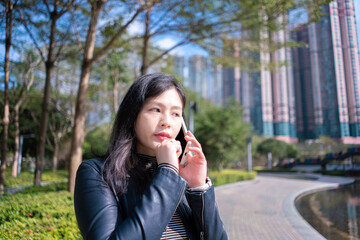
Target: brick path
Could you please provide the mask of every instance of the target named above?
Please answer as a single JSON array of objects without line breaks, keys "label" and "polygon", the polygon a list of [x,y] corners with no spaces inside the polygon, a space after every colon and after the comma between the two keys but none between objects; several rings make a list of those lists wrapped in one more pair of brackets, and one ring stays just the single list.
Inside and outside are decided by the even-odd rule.
[{"label": "brick path", "polygon": [[336,187],[340,184],[348,184],[354,180],[348,178],[332,177],[320,177],[315,180],[303,180],[299,179],[299,175],[293,175],[290,179],[281,177],[277,177],[266,175],[259,175],[255,180],[240,182],[217,187],[216,190],[216,200],[219,207],[219,210],[230,240],[277,240],[316,240],[325,239],[305,221],[297,211],[294,205],[294,199],[302,194],[321,189],[332,188]]}]

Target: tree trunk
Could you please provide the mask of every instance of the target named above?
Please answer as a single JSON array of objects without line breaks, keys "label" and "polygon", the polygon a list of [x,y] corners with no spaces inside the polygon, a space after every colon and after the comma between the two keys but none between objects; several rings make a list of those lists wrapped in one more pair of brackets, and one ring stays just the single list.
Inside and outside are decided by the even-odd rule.
[{"label": "tree trunk", "polygon": [[43,169],[45,149],[45,145],[49,114],[49,105],[51,82],[51,76],[54,65],[53,56],[55,38],[56,30],[56,24],[57,18],[56,14],[52,14],[57,12],[56,5],[55,4],[55,8],[51,15],[51,29],[49,45],[47,60],[45,64],[46,72],[46,76],[44,92],[42,107],[42,112],[40,124],[40,131],[38,137],[37,148],[36,165],[34,179],[34,186],[40,186],[41,181],[41,177]]},{"label": "tree trunk", "polygon": [[114,78],[115,83],[114,81],[113,96],[113,103],[114,115],[115,115],[118,109],[119,97],[119,82],[118,78]]},{"label": "tree trunk", "polygon": [[58,158],[59,146],[58,139],[55,139],[54,142],[54,149],[52,163],[52,170],[53,172],[57,171],[58,163]]},{"label": "tree trunk", "polygon": [[11,45],[12,27],[12,22],[13,4],[12,0],[8,0],[6,3],[6,28],[5,51],[5,61],[4,68],[5,78],[4,101],[4,114],[2,122],[3,126],[2,135],[1,158],[0,177],[0,196],[3,193],[6,174],[5,173],[6,169],[7,151],[8,137],[9,115],[9,91],[8,87],[9,79],[9,64],[10,66],[9,58],[9,54]]},{"label": "tree trunk", "polygon": [[129,24],[133,22],[143,9],[142,6],[138,9],[126,24],[122,26],[120,30],[99,50],[97,52],[95,56],[93,56],[98,18],[103,6],[107,0],[98,0],[92,2],[91,11],[91,17],[85,45],[79,86],[76,104],[75,116],[71,147],[70,158],[68,189],[70,192],[74,192],[76,172],[82,160],[82,145],[85,134],[85,121],[87,112],[86,111],[86,102],[89,79],[92,65],[101,57],[105,55],[110,48],[115,42],[126,30]]},{"label": "tree trunk", "polygon": [[74,192],[76,172],[82,160],[82,147],[84,136],[84,132],[86,116],[86,102],[88,86],[90,75],[91,68],[93,64],[92,60],[94,49],[96,34],[97,24],[98,18],[102,8],[103,3],[101,1],[95,2],[92,6],[91,19],[89,25],[84,52],[83,61],[81,71],[80,81],[76,103],[75,117],[70,156],[69,177],[68,185],[68,189],[70,192]]},{"label": "tree trunk", "polygon": [[147,9],[146,13],[145,28],[144,38],[142,52],[142,62],[141,71],[141,75],[145,75],[147,72],[148,66],[147,59],[147,55],[149,39],[149,33],[150,15],[150,9]]},{"label": "tree trunk", "polygon": [[12,171],[11,176],[13,177],[17,177],[18,158],[19,154],[19,140],[20,136],[19,121],[19,109],[21,102],[22,101],[18,101],[15,106],[14,109],[14,124],[15,138],[14,153],[12,167]]}]

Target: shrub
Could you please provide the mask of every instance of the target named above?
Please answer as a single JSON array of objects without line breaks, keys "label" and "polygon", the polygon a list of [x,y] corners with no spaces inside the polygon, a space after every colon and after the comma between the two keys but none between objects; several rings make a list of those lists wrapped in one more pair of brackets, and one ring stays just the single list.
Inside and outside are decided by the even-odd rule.
[{"label": "shrub", "polygon": [[229,183],[246,180],[254,179],[256,176],[256,172],[249,172],[232,169],[225,169],[227,170],[219,171],[213,171],[209,172],[209,176],[211,179],[214,185],[217,186]]},{"label": "shrub", "polygon": [[67,185],[66,183],[43,186],[45,187],[30,188],[15,194],[9,194],[0,198],[0,239],[81,239],[80,231],[78,230],[73,205],[73,195],[65,190]]}]

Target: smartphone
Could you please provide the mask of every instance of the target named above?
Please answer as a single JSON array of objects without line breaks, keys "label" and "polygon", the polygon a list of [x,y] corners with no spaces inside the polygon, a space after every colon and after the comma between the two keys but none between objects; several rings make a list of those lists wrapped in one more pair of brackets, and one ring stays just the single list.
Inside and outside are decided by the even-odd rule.
[{"label": "smartphone", "polygon": [[187,159],[188,154],[190,154],[192,156],[195,154],[187,148],[192,147],[192,143],[190,141],[186,141],[184,137],[186,136],[188,130],[187,129],[184,118],[182,118],[182,125],[181,130],[178,135],[176,139],[180,141],[183,150],[182,153],[179,158],[181,166],[182,165],[186,165]]}]

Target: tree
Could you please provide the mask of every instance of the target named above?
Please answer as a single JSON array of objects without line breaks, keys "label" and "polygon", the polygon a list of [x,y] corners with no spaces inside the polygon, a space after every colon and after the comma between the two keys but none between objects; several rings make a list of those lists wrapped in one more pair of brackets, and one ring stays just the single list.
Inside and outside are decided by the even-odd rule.
[{"label": "tree", "polygon": [[[144,31],[141,35],[142,42],[141,47],[141,67],[140,71],[142,75],[146,74],[149,67],[156,63],[162,58],[173,50],[183,45],[190,43],[200,43],[205,40],[214,38],[233,31],[232,23],[236,20],[233,16],[232,9],[228,8],[228,1],[214,1],[192,0],[176,0],[172,1],[162,1],[158,2],[149,0],[144,12],[140,18],[144,27]],[[158,51],[150,52],[151,42],[152,39],[159,38],[168,35],[174,36],[178,41],[172,46],[168,48],[158,47]]]},{"label": "tree", "polygon": [[[129,51],[130,52],[135,48],[134,43],[126,41],[128,38],[127,34],[123,33],[124,36],[118,39],[114,42],[113,49],[107,55],[107,57],[98,62],[94,67],[94,78],[98,79],[104,91],[108,91],[107,93],[102,95],[108,96],[112,111],[112,115],[115,116],[122,94],[129,84],[134,77],[135,76],[131,76],[130,70],[127,64],[128,60],[130,57]],[[122,19],[116,19],[111,23],[101,30],[101,37],[106,41],[110,40],[112,36],[116,35],[117,26]]]},{"label": "tree", "polygon": [[75,118],[73,130],[70,158],[70,163],[68,188],[70,192],[74,191],[76,172],[82,160],[82,144],[84,140],[85,119],[87,114],[86,107],[86,101],[90,75],[93,64],[101,58],[105,56],[114,43],[125,31],[128,27],[143,10],[143,6],[138,4],[135,2],[128,3],[131,8],[129,9],[135,9],[127,22],[121,26],[115,34],[102,46],[98,48],[94,55],[96,33],[99,17],[104,5],[108,1],[104,0],[95,0],[90,3],[91,5],[90,20],[87,34],[85,44],[81,68],[81,73],[77,97],[76,103]]},{"label": "tree", "polygon": [[298,151],[297,147],[293,144],[288,144],[282,141],[278,140],[274,138],[268,138],[260,143],[257,148],[257,152],[266,156],[270,151],[272,153],[272,157],[277,160],[282,160],[285,158],[293,158],[297,157]]},{"label": "tree", "polygon": [[12,177],[17,177],[17,170],[19,151],[20,128],[19,121],[20,107],[21,107],[33,83],[34,79],[34,72],[35,68],[40,64],[41,59],[37,56],[31,51],[25,51],[26,58],[23,62],[16,64],[15,71],[19,71],[17,81],[18,87],[13,89],[12,97],[15,101],[14,108],[14,138],[15,142],[12,166],[12,174],[11,172]]},{"label": "tree", "polygon": [[195,134],[198,140],[201,144],[210,168],[217,168],[222,165],[231,162],[237,161],[244,154],[246,146],[246,140],[249,134],[251,127],[247,124],[242,122],[242,113],[240,105],[234,101],[224,107],[218,106],[207,107],[209,108],[204,111],[202,111],[196,115],[195,124]]},{"label": "tree", "polygon": [[51,100],[51,106],[50,110],[49,127],[51,139],[49,136],[46,140],[49,146],[53,152],[52,157],[52,171],[56,171],[58,167],[58,162],[59,160],[58,155],[59,153],[61,140],[66,136],[66,134],[70,133],[73,126],[73,116],[71,111],[73,103],[73,101],[69,101],[68,96],[60,95],[62,94],[57,94],[57,96]]},{"label": "tree", "polygon": [[5,76],[4,105],[4,115],[2,121],[3,128],[2,129],[2,136],[1,157],[1,161],[0,184],[0,196],[4,190],[4,185],[6,174],[5,176],[7,157],[7,146],[8,138],[9,116],[9,76],[10,78],[9,67],[10,63],[9,56],[11,45],[12,30],[13,22],[13,0],[6,0],[6,28],[5,51],[5,57],[4,72]]},{"label": "tree", "polygon": [[[22,6],[21,13],[24,26],[37,49],[45,66],[45,82],[42,106],[42,111],[37,145],[36,168],[34,178],[34,185],[39,186],[41,182],[41,178],[44,160],[46,136],[48,124],[49,112],[49,105],[51,85],[52,73],[56,63],[59,59],[65,39],[69,35],[70,25],[69,23],[65,28],[65,32],[62,32],[57,28],[58,20],[74,7],[74,0],[62,1],[55,0],[52,4],[47,1],[40,1],[34,4],[33,2],[26,2],[24,6]],[[45,57],[42,46],[47,49],[47,56]],[[34,30],[38,30],[38,36],[33,35]],[[43,40],[44,46],[40,45],[39,39]],[[47,21],[43,21],[45,19],[49,20],[50,26],[47,25]],[[43,36],[48,36],[47,41]],[[35,12],[36,18],[33,17]]]}]

